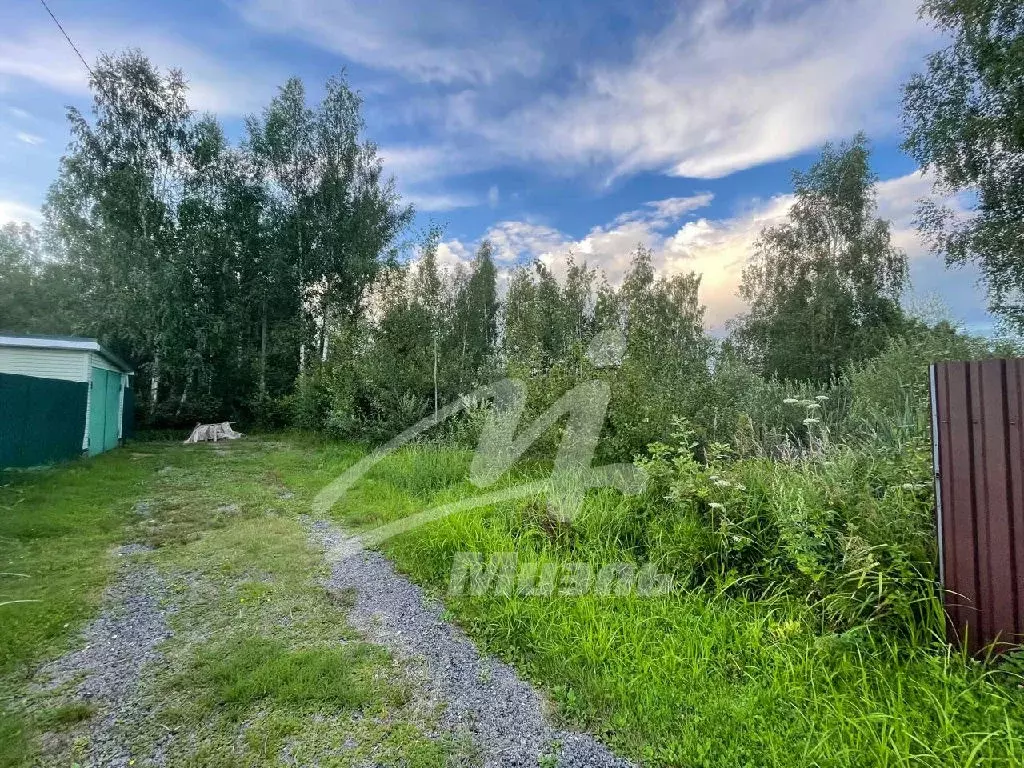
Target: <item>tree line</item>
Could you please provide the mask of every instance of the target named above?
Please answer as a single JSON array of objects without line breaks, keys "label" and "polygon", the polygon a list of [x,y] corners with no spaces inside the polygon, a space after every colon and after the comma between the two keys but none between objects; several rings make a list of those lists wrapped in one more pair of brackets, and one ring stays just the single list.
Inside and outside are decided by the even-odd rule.
[{"label": "tree line", "polygon": [[[528,378],[536,409],[585,377],[604,376],[613,388],[606,450],[624,456],[663,436],[679,416],[704,425],[709,439],[735,430],[742,399],[768,382],[833,383],[901,341],[951,329],[929,329],[900,309],[908,274],[906,255],[893,245],[889,223],[878,217],[869,142],[864,135],[825,148],[809,170],[793,174],[795,202],[783,222],[763,230],[738,289],[749,308],[722,343],[705,333],[697,275],[658,276],[647,248],[639,244],[619,286],[570,254],[561,280],[543,263],[520,265],[501,276],[490,244],[484,241],[469,264],[449,271],[437,264],[441,231],[412,234],[413,208],[402,203],[362,122],[360,97],[343,77],[329,79],[319,102],[311,105],[301,81],[290,79],[261,113],[246,120],[241,140],[231,143],[215,118],[191,111],[182,73],[158,71],[141,52],[101,57],[93,71],[91,113],[68,109],[71,141],[47,198],[42,228],[8,224],[0,234],[0,329],[96,336],[132,363],[142,416],[149,425],[183,425],[214,418],[319,429],[346,436],[385,437],[495,376]],[[951,39],[904,88],[905,149],[935,175],[944,194],[975,190],[975,216],[961,219],[935,202],[923,204],[919,224],[935,250],[951,263],[980,262],[994,311],[1016,329],[1022,326],[1019,291],[1024,270],[1024,167],[1022,18],[1018,4],[1001,0],[928,0],[921,10]],[[612,371],[594,369],[584,351],[597,332],[620,329],[628,344],[622,366]]]},{"label": "tree line", "polygon": [[68,109],[71,141],[45,205],[41,238],[24,227],[7,230],[4,250],[24,255],[4,273],[19,282],[1,323],[12,330],[65,332],[99,337],[133,364],[148,419],[155,423],[218,415],[236,418],[261,413],[292,390],[297,377],[327,359],[332,331],[355,320],[383,264],[396,259],[413,210],[401,204],[391,179],[386,178],[375,146],[364,137],[360,98],[342,77],[328,80],[320,104],[310,107],[301,80],[289,80],[261,115],[248,118],[241,143],[230,145],[216,119],[188,109],[186,84],[180,72],[160,73],[140,51],[102,57],[93,69],[91,115]]}]

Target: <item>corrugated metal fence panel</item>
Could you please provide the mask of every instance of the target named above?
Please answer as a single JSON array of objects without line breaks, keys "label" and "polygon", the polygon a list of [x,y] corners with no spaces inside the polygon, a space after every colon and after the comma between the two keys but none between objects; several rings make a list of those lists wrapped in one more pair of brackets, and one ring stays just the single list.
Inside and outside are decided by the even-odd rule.
[{"label": "corrugated metal fence panel", "polygon": [[0,467],[24,467],[40,465],[80,456],[85,427],[86,407],[88,384],[84,383],[0,373]]},{"label": "corrugated metal fence panel", "polygon": [[935,440],[937,447],[937,495],[942,565],[950,639],[976,652],[993,642],[1018,643],[1024,641],[1024,415],[1024,359],[937,363],[932,368]]}]

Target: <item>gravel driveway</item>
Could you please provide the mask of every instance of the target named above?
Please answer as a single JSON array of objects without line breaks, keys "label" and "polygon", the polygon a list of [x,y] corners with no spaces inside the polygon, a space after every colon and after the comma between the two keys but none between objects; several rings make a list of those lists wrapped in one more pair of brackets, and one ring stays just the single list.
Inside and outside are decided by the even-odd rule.
[{"label": "gravel driveway", "polygon": [[[442,711],[438,729],[462,742],[469,741],[485,768],[549,768],[627,768],[633,764],[612,754],[591,736],[559,729],[546,716],[541,696],[506,663],[483,655],[460,630],[442,617],[442,606],[394,570],[390,562],[379,553],[362,550],[357,541],[329,522],[304,519],[314,545],[324,550],[332,570],[325,586],[331,592],[355,596],[347,621],[370,642],[386,647],[408,671],[423,707]],[[154,567],[133,557],[146,549],[133,545],[119,549],[117,576],[106,591],[99,615],[83,630],[82,647],[42,667],[37,678],[43,689],[95,705],[95,715],[82,724],[88,736],[84,764],[98,768],[126,768],[133,765],[169,765],[164,753],[169,741],[182,735],[162,734],[144,759],[132,760],[132,735],[142,729],[149,714],[138,695],[154,663],[161,663],[160,644],[172,635],[167,620],[175,609],[166,581]],[[71,745],[54,733],[43,748],[47,754],[66,754]]]},{"label": "gravel driveway", "polygon": [[356,540],[326,521],[309,521],[312,539],[325,550],[332,569],[328,589],[351,592],[356,597],[349,621],[371,641],[382,645],[419,672],[424,685],[434,700],[445,706],[444,724],[455,732],[468,734],[478,749],[487,768],[558,766],[565,768],[625,768],[633,764],[615,756],[591,736],[557,729],[546,718],[539,694],[508,665],[496,659],[483,656],[459,629],[442,618],[442,605],[427,598],[421,589],[397,573],[386,558],[375,552],[362,551]]}]

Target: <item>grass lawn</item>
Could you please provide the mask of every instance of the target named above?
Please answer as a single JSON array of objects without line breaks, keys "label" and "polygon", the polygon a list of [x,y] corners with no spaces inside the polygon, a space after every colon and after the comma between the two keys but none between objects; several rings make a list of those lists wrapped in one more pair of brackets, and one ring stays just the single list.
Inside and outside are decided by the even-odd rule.
[{"label": "grass lawn", "polygon": [[[469,747],[431,734],[437,712],[424,711],[404,673],[381,648],[361,642],[347,624],[345,595],[329,595],[319,583],[326,572],[321,554],[310,549],[300,515],[309,509],[319,462],[340,467],[359,454],[354,449],[327,449],[314,441],[283,439],[185,447],[169,443],[136,444],[111,454],[43,472],[15,474],[0,492],[0,554],[8,570],[33,576],[4,582],[3,600],[32,599],[36,603],[10,603],[1,607],[5,693],[0,736],[0,766],[88,763],[88,719],[96,708],[64,689],[48,694],[31,685],[32,672],[40,663],[76,646],[77,630],[99,610],[103,586],[117,572],[113,546],[128,542],[150,545],[153,551],[133,556],[138,566],[156,569],[166,586],[160,602],[174,608],[167,617],[173,635],[160,646],[164,660],[145,669],[136,701],[131,702],[126,739],[138,764],[159,745],[169,765],[268,766],[288,761],[301,765],[352,766],[368,764],[433,768],[451,759],[471,765]],[[284,474],[304,481],[286,485]],[[141,500],[146,514],[132,511]]]},{"label": "grass lawn", "polygon": [[[152,714],[139,720],[134,745],[141,756],[167,732],[191,736],[173,741],[169,756],[176,765],[276,765],[286,756],[302,764],[442,766],[471,763],[467,746],[429,738],[431,715],[417,711],[410,686],[385,653],[356,639],[345,622],[345,597],[323,591],[321,557],[309,549],[300,518],[318,491],[364,453],[358,448],[292,434],[215,447],[145,444],[45,472],[18,474],[0,493],[0,554],[4,575],[0,601],[41,600],[0,606],[4,708],[0,737],[0,765],[30,765],[37,761],[43,731],[65,735],[57,754],[72,761],[90,710],[85,703],[28,693],[33,667],[72,645],[82,623],[97,611],[103,586],[115,570],[110,549],[121,542],[142,542],[156,548],[139,559],[165,576],[176,611],[169,618],[174,635],[162,646],[166,661],[148,673],[139,699]],[[449,614],[481,645],[513,663],[549,693],[562,719],[599,735],[622,753],[654,766],[787,766],[1011,766],[1024,764],[1024,697],[1016,679],[933,646],[911,647],[884,636],[829,636],[809,607],[784,596],[753,602],[700,591],[649,598],[446,597],[445,593],[456,552],[509,552],[550,562],[628,560],[631,554],[616,525],[619,500],[609,492],[590,496],[568,539],[553,534],[531,516],[529,502],[513,502],[446,517],[385,542],[384,550],[408,576],[444,598]],[[468,452],[411,447],[379,463],[331,512],[352,528],[370,528],[476,492],[465,480]],[[131,510],[142,499],[152,508],[144,517]]]},{"label": "grass lawn", "polygon": [[[33,725],[11,708],[11,696],[23,689],[34,664],[64,649],[76,629],[93,614],[111,571],[110,547],[123,539],[133,500],[140,497],[158,465],[154,456],[133,458],[134,451],[124,451],[43,471],[5,473],[0,493],[0,601],[0,641],[0,680],[7,695],[0,696],[0,765],[17,765],[31,754],[27,734]],[[49,713],[38,713],[43,720]]]}]

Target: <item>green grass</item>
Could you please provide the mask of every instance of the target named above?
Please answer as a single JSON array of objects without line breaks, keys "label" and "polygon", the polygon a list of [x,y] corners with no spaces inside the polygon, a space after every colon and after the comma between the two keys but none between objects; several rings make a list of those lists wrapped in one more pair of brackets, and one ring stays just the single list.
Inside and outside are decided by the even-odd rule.
[{"label": "green grass", "polygon": [[407,699],[400,687],[383,686],[375,677],[376,670],[387,661],[386,654],[378,648],[363,644],[351,644],[290,651],[283,643],[260,637],[238,637],[226,643],[214,643],[199,652],[195,666],[196,684],[190,691],[196,696],[204,681],[209,683],[209,695],[214,706],[224,707],[229,714],[236,716],[248,711],[257,703],[286,704],[356,710],[377,699],[383,687],[395,704],[405,703]]},{"label": "green grass", "polygon": [[126,451],[116,456],[106,455],[43,471],[5,472],[0,493],[0,651],[0,687],[8,695],[0,694],[0,766],[17,764],[32,752],[28,741],[36,727],[24,714],[15,712],[9,694],[23,686],[33,665],[63,649],[82,623],[94,613],[111,570],[110,547],[122,539],[134,499],[140,496],[155,469],[154,459]]},{"label": "green grass", "polygon": [[[363,449],[299,435],[279,435],[216,447],[150,443],[48,472],[22,474],[0,491],[3,570],[32,577],[3,577],[4,599],[43,599],[0,607],[6,716],[0,720],[0,765],[37,765],[42,732],[64,737],[45,764],[70,764],[92,705],[72,699],[30,697],[26,687],[32,667],[69,647],[83,621],[94,615],[103,586],[112,573],[111,546],[126,541],[146,541],[158,549],[142,558],[165,575],[177,605],[163,664],[149,671],[140,706],[148,714],[131,743],[140,757],[167,733],[188,734],[167,744],[169,764],[197,766],[271,766],[288,756],[298,764],[424,766],[469,765],[473,758],[467,746],[429,737],[435,713],[420,712],[403,670],[378,649],[362,643],[345,622],[347,596],[327,593],[320,585],[326,569],[299,520],[318,491],[365,453]],[[781,589],[747,597],[711,584],[656,598],[446,597],[451,565],[457,552],[508,552],[551,562],[659,559],[664,568],[686,559],[684,528],[652,528],[615,492],[591,493],[580,515],[567,527],[553,527],[538,505],[525,500],[452,515],[385,542],[384,549],[403,571],[445,600],[447,611],[482,646],[509,660],[547,691],[564,721],[597,734],[618,750],[651,766],[794,768],[817,766],[1011,766],[1024,764],[1024,701],[1018,676],[964,658],[929,639],[876,629],[833,632],[820,606]],[[352,528],[368,529],[479,492],[465,480],[469,454],[418,445],[385,459],[339,502],[333,513]],[[141,518],[130,511],[138,499],[152,504],[152,516]],[[880,505],[867,524],[894,524]],[[533,478],[540,469],[527,467],[503,483]]]},{"label": "green grass", "polygon": [[[78,700],[68,688],[49,694],[30,689],[31,671],[35,664],[72,646],[83,621],[95,614],[102,589],[113,573],[111,547],[121,542],[144,542],[157,548],[135,559],[159,570],[169,587],[171,637],[160,648],[165,660],[146,668],[135,709],[140,715],[122,735],[138,763],[159,744],[168,764],[186,766],[274,766],[288,760],[300,765],[353,766],[369,764],[434,768],[450,761],[471,766],[473,757],[467,746],[433,734],[437,712],[423,709],[403,671],[381,648],[362,642],[346,622],[347,597],[328,593],[320,584],[327,571],[321,553],[311,549],[299,515],[308,512],[313,495],[336,472],[362,454],[359,449],[326,445],[312,438],[287,436],[219,445],[183,446],[169,442],[140,444],[95,460],[22,476],[20,484],[4,491],[21,500],[22,530],[19,535],[25,571],[52,560],[65,564],[59,591],[82,596],[74,603],[77,619],[50,626],[47,642],[25,640],[21,656],[11,659],[8,677],[9,712],[0,722],[0,766],[87,763],[88,720],[102,707]],[[26,637],[42,619],[24,611],[3,627],[11,636]],[[36,540],[30,557],[23,542],[44,528],[61,531]],[[62,510],[106,510],[89,518],[84,511],[65,519]],[[144,517],[131,511],[136,501],[145,501],[149,511]],[[45,526],[31,521],[44,512]]]},{"label": "green grass", "polygon": [[[652,766],[706,767],[917,766],[1009,766],[1024,763],[1024,700],[1015,677],[997,679],[996,672],[926,639],[899,638],[883,631],[828,632],[821,610],[792,595],[767,593],[755,600],[711,588],[686,590],[661,598],[534,598],[519,596],[445,597],[454,554],[461,551],[488,553],[515,551],[520,557],[558,562],[585,560],[600,563],[637,558],[636,510],[608,491],[594,494],[567,532],[546,527],[529,502],[517,502],[451,516],[385,542],[384,551],[412,578],[443,597],[448,610],[480,645],[511,661],[549,692],[566,721],[597,733],[617,749]],[[385,460],[334,509],[340,519],[366,528],[474,491],[457,477],[445,489],[421,480],[425,467],[455,463],[462,453],[454,451],[448,460],[425,456],[430,449],[417,448]]]},{"label": "green grass", "polygon": [[122,461],[105,456],[56,469],[29,473],[7,473],[8,484],[0,490],[0,603],[8,603],[0,608],[0,675],[8,675],[14,668],[47,652],[65,636],[65,624],[79,622],[92,611],[108,573],[107,550],[120,539],[129,514],[131,502],[140,492],[148,475],[153,471],[152,460]]}]

